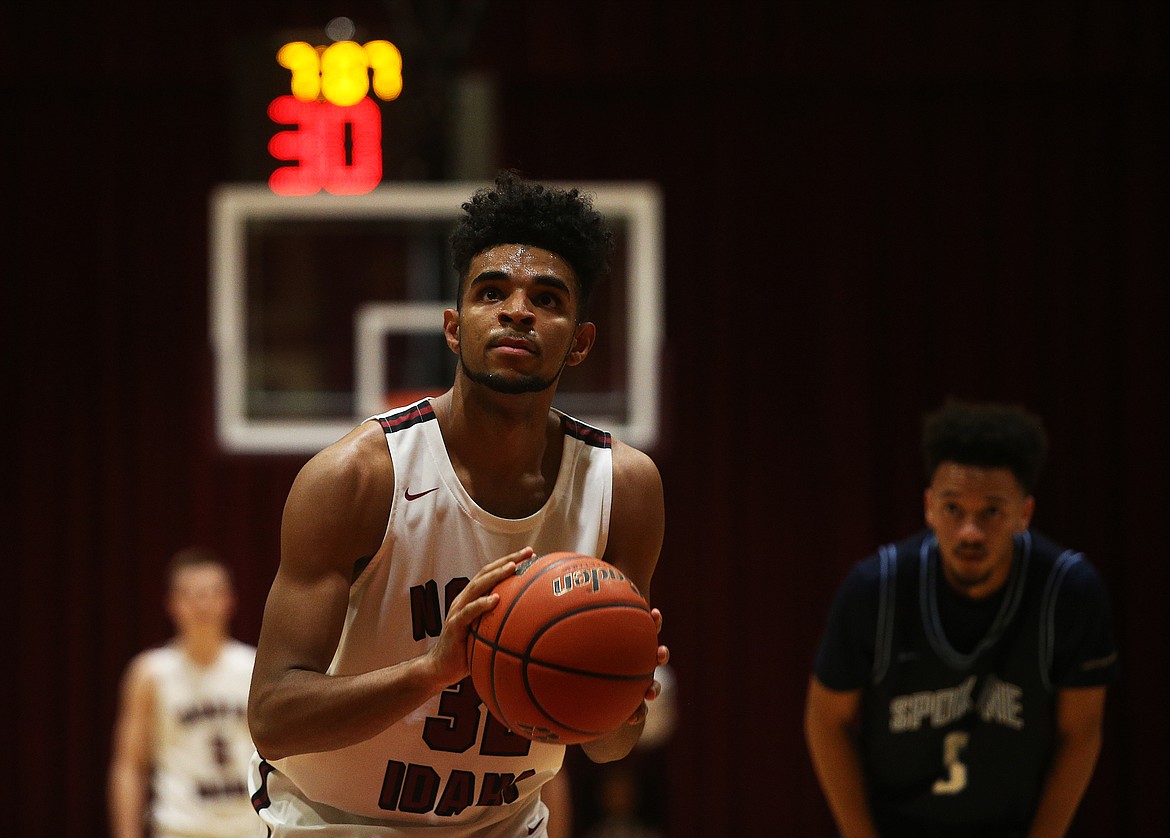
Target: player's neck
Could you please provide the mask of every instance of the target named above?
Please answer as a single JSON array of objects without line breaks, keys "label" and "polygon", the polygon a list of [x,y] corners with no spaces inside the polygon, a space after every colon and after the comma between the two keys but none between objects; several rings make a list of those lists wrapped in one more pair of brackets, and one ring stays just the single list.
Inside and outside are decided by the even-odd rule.
[{"label": "player's neck", "polygon": [[947,587],[957,596],[975,602],[986,600],[1003,590],[1007,583],[1012,566],[1008,564],[1005,568],[1000,569],[986,578],[975,582],[957,578],[949,571],[944,568],[943,576]]},{"label": "player's neck", "polygon": [[557,418],[545,404],[538,413],[520,418],[483,406],[477,399],[459,400],[457,393],[448,393],[433,402],[446,449],[457,477],[475,502],[488,512],[503,518],[521,518],[533,514],[544,505],[554,488],[558,473],[563,440]]},{"label": "player's neck", "polygon": [[541,468],[555,424],[550,412],[552,393],[509,395],[495,393],[482,387],[460,386],[458,382],[450,391],[432,400],[445,443],[453,458],[472,468],[488,468],[498,472],[524,473]]},{"label": "player's neck", "polygon": [[190,630],[179,635],[176,642],[186,655],[199,665],[205,666],[211,664],[217,659],[228,639],[227,635],[221,631],[205,630]]}]

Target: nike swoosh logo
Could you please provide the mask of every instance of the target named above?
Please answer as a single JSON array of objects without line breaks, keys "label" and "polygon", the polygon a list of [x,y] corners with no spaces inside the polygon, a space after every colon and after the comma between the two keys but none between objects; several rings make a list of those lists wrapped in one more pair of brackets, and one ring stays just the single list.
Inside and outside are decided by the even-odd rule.
[{"label": "nike swoosh logo", "polygon": [[405,492],[405,499],[408,501],[412,501],[438,490],[439,487],[435,487],[413,495],[408,488]]},{"label": "nike swoosh logo", "polygon": [[540,828],[544,820],[543,816],[540,821],[538,821],[536,825],[528,828],[528,835],[532,835]]}]

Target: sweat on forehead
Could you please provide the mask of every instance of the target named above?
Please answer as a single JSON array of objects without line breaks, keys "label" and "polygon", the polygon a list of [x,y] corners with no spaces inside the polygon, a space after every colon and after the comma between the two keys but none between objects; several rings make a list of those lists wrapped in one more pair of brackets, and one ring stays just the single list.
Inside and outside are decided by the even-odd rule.
[{"label": "sweat on forehead", "polygon": [[594,288],[607,274],[614,247],[614,238],[600,213],[594,209],[591,197],[575,189],[560,189],[525,179],[514,172],[501,172],[492,186],[479,189],[462,207],[464,211],[451,236],[452,262],[459,278],[461,294],[474,258],[495,245],[511,243],[541,248],[556,254],[572,267],[578,283],[582,309],[586,309]]}]

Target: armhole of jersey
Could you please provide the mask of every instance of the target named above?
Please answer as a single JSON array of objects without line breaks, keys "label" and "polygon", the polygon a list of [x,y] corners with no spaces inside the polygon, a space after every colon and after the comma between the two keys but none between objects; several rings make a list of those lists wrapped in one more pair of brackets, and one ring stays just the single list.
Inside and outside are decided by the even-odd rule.
[{"label": "armhole of jersey", "polygon": [[[604,556],[607,549],[612,515],[613,473],[613,438],[610,433],[586,424],[553,407],[553,412],[560,417],[561,430],[564,436],[565,451],[562,458],[562,470],[570,462],[574,473],[583,459],[597,465],[596,458],[603,457],[608,463],[605,473],[605,484],[602,495],[601,515],[597,546],[593,552],[598,557]],[[556,483],[560,484],[565,475],[559,473]],[[577,450],[574,454],[570,452],[570,446]]]},{"label": "armhole of jersey", "polygon": [[888,670],[892,652],[894,628],[894,612],[896,588],[897,553],[895,545],[888,544],[879,549],[879,563],[880,575],[877,618],[872,683],[876,685],[884,678]]},{"label": "armhole of jersey", "polygon": [[607,484],[603,495],[599,539],[599,546],[596,552],[597,556],[603,556],[608,546],[608,538],[610,527],[612,509],[613,477],[612,448],[609,448],[609,463]]},{"label": "armhole of jersey", "polygon": [[1055,642],[1056,634],[1055,619],[1057,599],[1062,582],[1074,565],[1081,561],[1083,555],[1069,550],[1060,555],[1049,573],[1042,596],[1039,637],[1039,666],[1042,683],[1049,692],[1053,692],[1052,671],[1055,661]]}]

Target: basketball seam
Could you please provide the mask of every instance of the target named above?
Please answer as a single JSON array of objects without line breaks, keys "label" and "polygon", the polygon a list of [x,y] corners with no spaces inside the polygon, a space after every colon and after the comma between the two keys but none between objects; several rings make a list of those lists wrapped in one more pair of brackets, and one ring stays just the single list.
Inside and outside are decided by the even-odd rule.
[{"label": "basketball seam", "polygon": [[510,730],[516,728],[506,716],[496,693],[496,674],[495,657],[499,652],[499,639],[509,616],[516,607],[526,591],[542,577],[552,569],[566,562],[584,558],[593,558],[579,553],[563,557],[543,568],[523,584],[521,588],[512,599],[506,612],[501,617],[494,642],[489,642],[492,652],[488,662],[488,669],[490,677],[490,683],[491,702],[497,709],[502,717],[500,721]]},{"label": "basketball seam", "polygon": [[[624,676],[613,673],[600,673],[589,670],[580,670],[560,665],[533,657],[532,651],[540,639],[553,628],[571,617],[587,612],[608,609],[633,609],[643,613],[649,613],[644,607],[633,603],[595,603],[581,606],[561,614],[554,620],[546,623],[535,633],[530,641],[526,650],[522,653],[513,653],[518,657],[528,658],[529,662],[534,662],[555,670],[577,674],[585,674],[615,680],[635,680],[645,677],[653,672],[630,676]],[[499,651],[506,652],[512,651],[502,647]]]},{"label": "basketball seam", "polygon": [[491,648],[494,652],[532,664],[538,665],[548,669],[568,674],[583,675],[605,680],[622,681],[635,681],[652,675],[655,670],[643,673],[628,675],[600,672],[584,669],[579,669],[562,665],[523,653],[516,652],[504,647],[492,644],[487,640],[482,641]]},{"label": "basketball seam", "polygon": [[500,617],[493,640],[479,630],[484,615],[477,619],[468,632],[474,639],[469,665],[474,663],[477,645],[482,642],[490,651],[487,663],[489,679],[490,705],[494,705],[503,724],[511,731],[517,727],[507,718],[496,691],[496,656],[502,654],[519,661],[521,665],[521,681],[532,705],[553,724],[571,733],[592,736],[604,734],[605,730],[583,729],[564,723],[547,710],[534,693],[529,676],[529,665],[536,665],[552,671],[594,678],[598,680],[627,683],[645,680],[653,677],[654,669],[641,674],[627,675],[599,672],[567,666],[533,657],[531,653],[538,640],[553,627],[578,614],[609,608],[635,609],[649,614],[649,609],[644,603],[610,602],[583,605],[559,615],[555,621],[543,625],[531,640],[525,652],[516,652],[503,646],[501,642],[508,620],[530,587],[561,566],[581,559],[594,560],[592,556],[580,553],[571,553],[558,559],[527,579],[513,597],[506,610]]},{"label": "basketball seam", "polygon": [[[532,638],[524,655],[519,657],[525,658],[529,664],[534,662],[531,652],[539,639],[552,627],[577,614],[609,608],[635,609],[646,613],[645,607],[631,603],[599,603],[586,605],[563,613],[554,621],[545,624]],[[607,731],[582,729],[566,724],[551,713],[535,694],[530,682],[527,665],[523,665],[521,670],[524,687],[533,705],[546,717],[560,727],[584,735],[601,734]],[[653,671],[636,676],[621,676],[593,672],[589,670],[579,670],[548,663],[541,663],[548,668],[568,673],[587,675],[604,680],[627,682],[642,680],[653,675]]]}]

